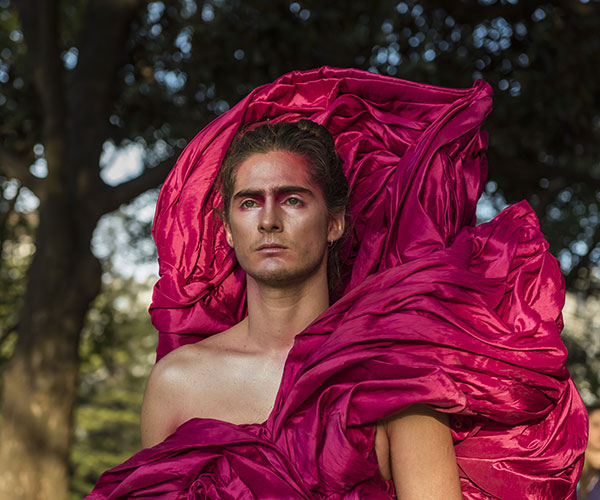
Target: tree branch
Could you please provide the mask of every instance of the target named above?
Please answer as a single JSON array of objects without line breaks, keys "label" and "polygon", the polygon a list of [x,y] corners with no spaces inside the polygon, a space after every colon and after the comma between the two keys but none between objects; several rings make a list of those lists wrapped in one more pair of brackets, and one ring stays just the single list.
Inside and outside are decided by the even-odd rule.
[{"label": "tree branch", "polygon": [[165,179],[174,164],[177,155],[172,155],[154,167],[145,169],[141,175],[127,182],[114,186],[103,184],[103,188],[92,197],[91,205],[96,212],[98,216],[114,211],[122,204],[130,202],[137,196],[148,190],[159,186]]}]

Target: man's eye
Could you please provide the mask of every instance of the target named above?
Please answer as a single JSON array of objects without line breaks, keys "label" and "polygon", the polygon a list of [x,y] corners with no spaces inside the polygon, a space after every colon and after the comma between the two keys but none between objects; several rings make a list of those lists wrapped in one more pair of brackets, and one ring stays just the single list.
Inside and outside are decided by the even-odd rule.
[{"label": "man's eye", "polygon": [[254,205],[255,207],[255,202],[252,200],[246,200],[242,202],[241,206],[244,208],[252,208]]},{"label": "man's eye", "polygon": [[295,197],[291,197],[286,200],[287,204],[292,205],[297,205],[301,204],[301,200]]}]

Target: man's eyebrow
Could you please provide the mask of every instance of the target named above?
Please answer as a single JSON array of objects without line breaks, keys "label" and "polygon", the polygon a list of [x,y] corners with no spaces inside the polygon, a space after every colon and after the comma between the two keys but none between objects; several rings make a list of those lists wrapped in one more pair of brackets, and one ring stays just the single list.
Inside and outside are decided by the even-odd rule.
[{"label": "man's eyebrow", "polygon": [[[272,190],[275,194],[303,193],[314,196],[314,192],[305,187],[299,186],[290,185],[288,186],[283,186],[277,187]],[[244,197],[264,197],[267,191],[262,189],[243,189],[234,194],[233,199],[238,199]]]}]

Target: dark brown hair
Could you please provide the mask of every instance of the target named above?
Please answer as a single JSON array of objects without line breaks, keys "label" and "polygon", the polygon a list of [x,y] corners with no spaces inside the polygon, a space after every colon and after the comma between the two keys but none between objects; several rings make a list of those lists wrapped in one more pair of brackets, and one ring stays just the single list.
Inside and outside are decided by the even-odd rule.
[{"label": "dark brown hair", "polygon": [[[308,160],[311,179],[321,188],[329,214],[338,214],[346,208],[349,197],[349,186],[342,168],[342,162],[335,149],[334,139],[326,128],[309,120],[302,119],[296,122],[264,123],[253,128],[240,131],[230,146],[218,174],[217,185],[223,199],[223,217],[227,219],[234,187],[237,167],[254,154],[264,154],[274,151],[281,151],[298,154]],[[328,280],[330,292],[337,287],[341,278],[341,266],[339,252],[342,237],[329,248],[328,257]]]}]

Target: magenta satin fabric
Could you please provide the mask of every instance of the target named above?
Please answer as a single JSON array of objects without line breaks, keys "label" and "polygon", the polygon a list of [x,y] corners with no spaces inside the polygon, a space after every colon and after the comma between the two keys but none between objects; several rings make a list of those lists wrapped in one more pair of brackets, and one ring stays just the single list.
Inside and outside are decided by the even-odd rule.
[{"label": "magenta satin fabric", "polygon": [[352,237],[345,246],[344,261],[352,267],[342,297],[298,336],[289,355],[273,411],[265,423],[239,426],[209,419],[190,419],[165,441],[105,473],[87,499],[146,498],[179,499],[393,499],[393,486],[380,476],[373,448],[374,422],[419,402],[449,413],[464,499],[573,499],[587,438],[587,414],[565,367],[566,351],[560,337],[565,286],[556,261],[548,252],[535,215],[525,201],[508,208],[490,222],[473,228],[475,207],[486,177],[486,134],[479,129],[491,108],[491,88],[480,80],[467,90],[446,89],[348,69],[325,68],[291,73],[257,90],[201,131],[182,154],[161,190],[154,227],[161,277],[155,288],[150,315],[159,332],[159,358],[176,347],[230,327],[245,316],[245,282],[211,208],[221,202],[212,185],[224,153],[240,125],[266,120],[296,120],[304,116],[324,125],[333,133],[351,188]]}]

